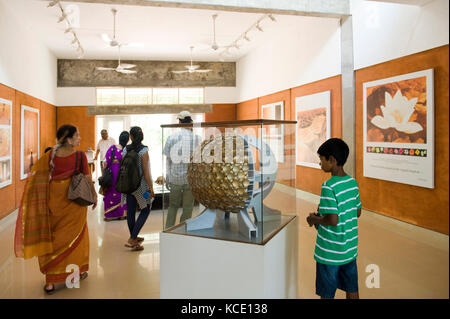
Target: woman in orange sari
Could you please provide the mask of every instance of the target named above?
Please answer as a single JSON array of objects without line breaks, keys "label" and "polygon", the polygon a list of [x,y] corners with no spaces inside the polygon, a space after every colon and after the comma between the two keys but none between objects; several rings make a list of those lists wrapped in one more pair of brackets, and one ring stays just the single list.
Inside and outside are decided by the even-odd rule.
[{"label": "woman in orange sari", "polygon": [[[28,179],[21,204],[16,225],[15,244],[15,255],[26,259],[38,256],[40,270],[46,277],[45,291],[50,294],[54,291],[56,283],[66,282],[67,278],[75,269],[79,270],[80,279],[86,278],[89,267],[89,240],[86,216],[88,207],[81,206],[67,198],[69,185],[77,163],[77,169],[91,179],[86,156],[83,152],[75,152],[74,147],[80,145],[80,136],[76,127],[71,125],[62,125],[57,132],[58,143],[51,151],[46,153],[36,162]],[[92,192],[96,192],[92,183]],[[96,201],[93,208],[97,205]]]}]

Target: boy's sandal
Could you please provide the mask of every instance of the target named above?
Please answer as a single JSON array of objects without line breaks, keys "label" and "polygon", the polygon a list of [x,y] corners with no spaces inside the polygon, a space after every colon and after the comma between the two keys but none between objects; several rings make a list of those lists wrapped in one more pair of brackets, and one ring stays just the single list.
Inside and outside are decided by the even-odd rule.
[{"label": "boy's sandal", "polygon": [[144,241],[144,238],[142,237],[137,237],[137,241],[140,243]]}]

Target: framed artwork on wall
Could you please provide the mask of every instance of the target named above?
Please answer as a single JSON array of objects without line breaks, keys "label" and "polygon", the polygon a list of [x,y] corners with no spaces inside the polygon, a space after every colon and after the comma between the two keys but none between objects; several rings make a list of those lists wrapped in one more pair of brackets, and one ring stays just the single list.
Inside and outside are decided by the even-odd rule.
[{"label": "framed artwork on wall", "polygon": [[430,188],[434,188],[434,104],[433,69],[421,71],[363,83],[363,175],[367,177]]},{"label": "framed artwork on wall", "polygon": [[12,183],[12,101],[7,100],[0,98],[0,189]]},{"label": "framed artwork on wall", "polygon": [[[270,147],[276,158],[278,163],[284,163],[284,130],[282,125],[267,125],[265,134],[263,135],[264,141]],[[261,106],[261,112],[260,119],[280,120],[284,120],[284,101],[282,101]]]},{"label": "framed artwork on wall", "polygon": [[32,166],[38,160],[39,156],[39,110],[28,106],[22,105],[21,108],[21,151],[20,174],[20,179],[22,180],[26,178],[31,171]]},{"label": "framed artwork on wall", "polygon": [[317,151],[321,144],[330,138],[331,132],[331,91],[327,91],[295,98],[295,120],[297,121],[296,134],[296,164],[320,169],[320,163]]}]

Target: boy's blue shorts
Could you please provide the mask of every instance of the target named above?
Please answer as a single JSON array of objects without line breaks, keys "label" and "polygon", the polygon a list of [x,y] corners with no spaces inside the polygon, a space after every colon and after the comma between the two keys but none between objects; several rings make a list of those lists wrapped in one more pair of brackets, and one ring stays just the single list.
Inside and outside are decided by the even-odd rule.
[{"label": "boy's blue shorts", "polygon": [[316,262],[316,294],[324,298],[334,298],[336,290],[337,288],[350,293],[358,292],[358,277],[356,259],[344,265],[329,265]]}]

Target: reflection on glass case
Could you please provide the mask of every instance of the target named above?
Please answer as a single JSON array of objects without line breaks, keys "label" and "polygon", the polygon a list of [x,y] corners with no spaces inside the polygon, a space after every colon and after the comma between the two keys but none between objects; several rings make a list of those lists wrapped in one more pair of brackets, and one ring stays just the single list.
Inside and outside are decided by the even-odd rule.
[{"label": "reflection on glass case", "polygon": [[173,233],[260,244],[264,244],[290,221],[296,215],[295,166],[295,121],[260,120],[162,125],[163,155],[163,176],[166,187],[162,194],[164,231]]}]

